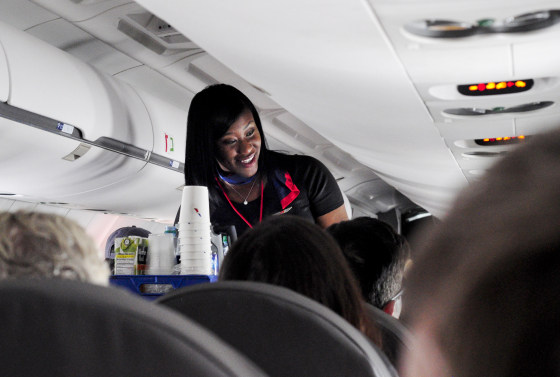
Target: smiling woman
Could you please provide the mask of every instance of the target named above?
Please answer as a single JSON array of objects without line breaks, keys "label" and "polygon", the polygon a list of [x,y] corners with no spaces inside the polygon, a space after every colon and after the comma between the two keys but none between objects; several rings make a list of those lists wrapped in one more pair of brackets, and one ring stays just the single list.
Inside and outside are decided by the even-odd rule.
[{"label": "smiling woman", "polygon": [[257,110],[248,98],[234,87],[223,84],[208,86],[193,98],[188,114],[185,168],[185,184],[205,186],[209,189],[211,220],[213,225],[229,226],[234,225],[239,235],[269,215],[288,213],[303,217],[324,227],[348,218],[341,192],[333,176],[321,162],[309,156],[287,155],[268,150],[265,137]]}]

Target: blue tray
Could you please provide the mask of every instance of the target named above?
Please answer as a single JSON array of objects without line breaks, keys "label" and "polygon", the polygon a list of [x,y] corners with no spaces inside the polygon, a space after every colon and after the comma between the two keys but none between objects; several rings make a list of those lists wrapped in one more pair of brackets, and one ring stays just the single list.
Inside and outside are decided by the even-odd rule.
[{"label": "blue tray", "polygon": [[153,300],[164,294],[179,288],[191,285],[203,283],[208,283],[217,281],[217,275],[113,275],[109,277],[112,285],[124,287],[132,292],[141,296],[146,299]]}]

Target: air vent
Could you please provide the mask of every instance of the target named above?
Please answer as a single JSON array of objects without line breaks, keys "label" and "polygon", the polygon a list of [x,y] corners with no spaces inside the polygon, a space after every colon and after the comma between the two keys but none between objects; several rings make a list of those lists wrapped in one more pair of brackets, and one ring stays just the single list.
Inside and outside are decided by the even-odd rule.
[{"label": "air vent", "polygon": [[463,157],[472,158],[491,158],[500,157],[506,154],[508,152],[506,151],[493,152],[481,151],[476,151],[472,152],[466,152],[462,154]]},{"label": "air vent", "polygon": [[497,20],[489,18],[471,22],[431,19],[414,21],[409,23],[404,26],[405,30],[413,34],[424,37],[437,38],[462,38],[480,34],[503,33],[516,33],[525,32],[542,29],[553,25],[560,21],[560,10],[543,10],[506,18],[502,20]]},{"label": "air vent", "polygon": [[170,24],[148,12],[131,14],[119,20],[117,29],[154,52],[161,55],[166,55],[200,48],[183,35],[173,28]]},{"label": "air vent", "polygon": [[489,109],[479,108],[459,108],[447,109],[442,112],[445,114],[450,115],[470,117],[473,116],[483,116],[500,114],[511,113],[522,113],[532,111],[540,110],[550,106],[555,103],[551,101],[542,101],[540,102],[536,102],[530,103],[509,107],[497,107]]}]

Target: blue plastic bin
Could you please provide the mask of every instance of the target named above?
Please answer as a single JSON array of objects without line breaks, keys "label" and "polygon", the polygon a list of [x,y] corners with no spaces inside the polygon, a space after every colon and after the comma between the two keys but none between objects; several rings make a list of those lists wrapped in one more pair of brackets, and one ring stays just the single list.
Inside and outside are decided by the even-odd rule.
[{"label": "blue plastic bin", "polygon": [[109,278],[112,285],[124,287],[132,292],[141,296],[146,299],[153,300],[164,294],[179,288],[191,285],[203,283],[208,283],[217,281],[217,275],[113,275]]}]

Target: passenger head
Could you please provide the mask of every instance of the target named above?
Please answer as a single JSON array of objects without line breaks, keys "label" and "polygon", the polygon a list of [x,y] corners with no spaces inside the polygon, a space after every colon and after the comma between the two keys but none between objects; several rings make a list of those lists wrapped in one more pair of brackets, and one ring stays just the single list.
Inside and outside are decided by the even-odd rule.
[{"label": "passenger head", "polygon": [[560,209],[559,191],[560,183],[560,130],[549,134],[536,136],[512,152],[488,171],[482,180],[464,192],[447,218],[424,239],[406,282],[407,293],[405,318],[416,333],[419,345],[406,359],[403,370],[406,377],[427,375],[436,376],[543,376],[559,374],[560,337],[557,329],[560,324]]},{"label": "passenger head", "polygon": [[224,84],[210,85],[195,95],[191,102],[188,114],[187,127],[186,161],[185,178],[187,185],[200,185],[207,186],[214,181],[217,165],[217,142],[228,130],[231,125],[241,116],[247,112],[251,113],[261,137],[261,142],[259,162],[259,169],[262,170],[267,151],[265,138],[260,118],[254,105],[241,91],[229,85]]},{"label": "passenger head", "polygon": [[404,237],[395,232],[389,224],[374,218],[360,217],[351,220],[338,223],[331,226],[327,230],[337,241],[340,247],[360,285],[363,298],[372,305],[398,317],[400,309],[395,306],[399,299],[395,297],[401,293],[405,265],[409,257],[409,246]]},{"label": "passenger head", "polygon": [[362,330],[368,329],[357,285],[335,240],[317,225],[295,216],[282,215],[270,217],[243,234],[233,245],[225,258],[220,270],[219,280],[240,280],[262,282],[285,287],[311,298],[330,308],[356,327]]},{"label": "passenger head", "polygon": [[71,279],[103,285],[108,285],[109,279],[109,268],[98,252],[92,240],[78,224],[61,216],[50,214],[18,211],[14,213],[0,212],[0,279],[39,278]]}]

